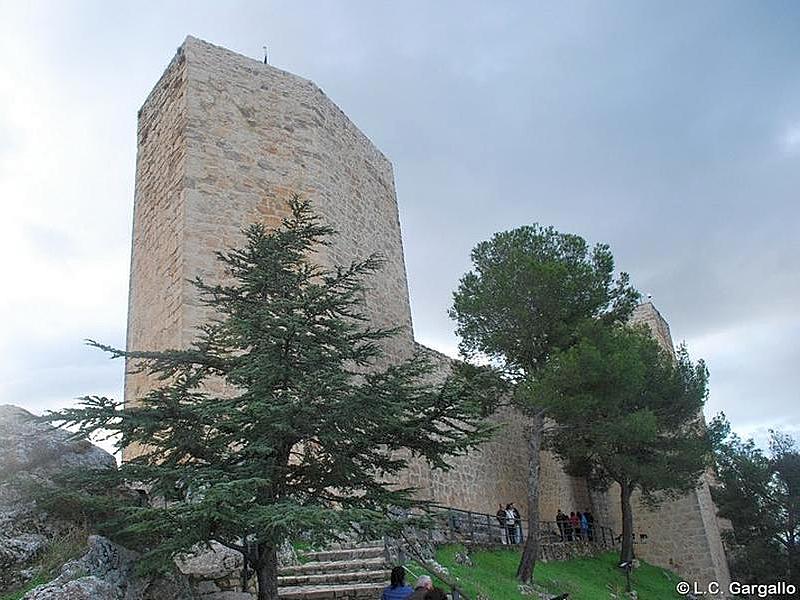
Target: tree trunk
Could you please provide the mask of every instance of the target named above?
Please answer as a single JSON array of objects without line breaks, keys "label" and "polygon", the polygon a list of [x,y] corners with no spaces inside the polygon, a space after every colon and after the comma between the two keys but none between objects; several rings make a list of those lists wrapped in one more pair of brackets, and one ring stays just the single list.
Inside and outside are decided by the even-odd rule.
[{"label": "tree trunk", "polygon": [[633,544],[634,540],[633,533],[633,517],[631,503],[631,496],[633,491],[633,487],[630,483],[626,482],[620,484],[620,491],[622,519],[622,542],[620,558],[620,563],[629,562],[633,560],[634,556]]},{"label": "tree trunk", "polygon": [[540,453],[544,422],[544,415],[542,411],[533,416],[529,438],[528,504],[528,528],[527,537],[516,575],[518,580],[524,583],[531,582],[538,554],[539,540],[539,493]]},{"label": "tree trunk", "polygon": [[259,559],[255,566],[258,585],[258,600],[278,600],[278,569],[277,552],[275,547],[265,546],[259,549]]}]

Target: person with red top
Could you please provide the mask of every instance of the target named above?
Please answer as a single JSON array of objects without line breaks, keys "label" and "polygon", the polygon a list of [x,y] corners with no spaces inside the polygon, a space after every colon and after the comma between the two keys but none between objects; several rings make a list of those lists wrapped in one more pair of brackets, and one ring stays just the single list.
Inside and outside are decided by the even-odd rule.
[{"label": "person with red top", "polygon": [[569,519],[571,531],[574,532],[574,536],[576,540],[579,539],[580,533],[580,521],[578,517],[575,512],[571,512]]}]

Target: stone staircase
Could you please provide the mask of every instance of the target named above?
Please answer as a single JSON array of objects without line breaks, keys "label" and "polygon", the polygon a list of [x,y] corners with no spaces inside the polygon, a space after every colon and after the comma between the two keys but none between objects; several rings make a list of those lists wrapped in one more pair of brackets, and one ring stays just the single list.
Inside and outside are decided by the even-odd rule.
[{"label": "stone staircase", "polygon": [[282,568],[279,573],[279,595],[282,600],[378,600],[384,587],[388,584],[390,570],[386,563],[384,555],[384,546],[382,540],[351,545],[335,545],[323,551],[309,552],[303,554],[301,564]]}]

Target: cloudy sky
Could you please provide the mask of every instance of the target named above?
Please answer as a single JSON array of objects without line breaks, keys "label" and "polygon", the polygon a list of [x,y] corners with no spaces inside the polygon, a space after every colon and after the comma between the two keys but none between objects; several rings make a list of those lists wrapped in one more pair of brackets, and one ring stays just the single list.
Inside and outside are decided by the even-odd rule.
[{"label": "cloudy sky", "polygon": [[419,340],[454,355],[457,342],[446,311],[472,245],[498,231],[534,221],[610,244],[618,264],[669,320],[674,338],[708,361],[713,384],[707,414],[725,411],[739,432],[761,438],[770,426],[800,434],[800,243],[800,5],[796,2],[426,2],[204,2],[0,1],[0,271],[4,285],[0,300],[0,400],[36,411],[65,406],[81,394],[121,395],[122,365],[82,346],[84,337],[124,346],[134,175],[136,111],[187,33],[259,59],[266,43],[272,64],[314,80],[394,162],[416,334]]}]

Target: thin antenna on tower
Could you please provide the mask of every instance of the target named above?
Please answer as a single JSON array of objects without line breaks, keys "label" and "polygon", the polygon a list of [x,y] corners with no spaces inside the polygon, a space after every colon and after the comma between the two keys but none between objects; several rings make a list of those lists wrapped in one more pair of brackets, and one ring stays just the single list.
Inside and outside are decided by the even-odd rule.
[{"label": "thin antenna on tower", "polygon": [[263,60],[264,64],[268,64],[268,60],[267,45],[263,46],[264,57]]}]

